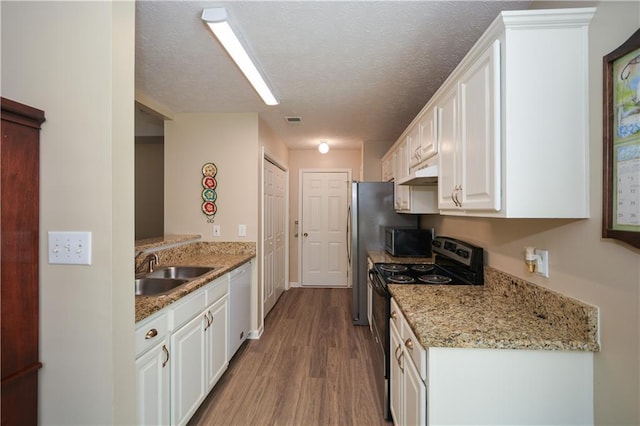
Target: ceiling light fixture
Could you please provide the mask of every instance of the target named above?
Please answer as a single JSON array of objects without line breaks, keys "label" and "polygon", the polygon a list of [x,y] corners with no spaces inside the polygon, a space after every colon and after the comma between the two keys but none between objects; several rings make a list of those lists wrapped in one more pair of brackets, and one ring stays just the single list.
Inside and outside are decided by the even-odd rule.
[{"label": "ceiling light fixture", "polygon": [[329,152],[329,145],[326,141],[322,141],[319,145],[318,148],[319,152],[323,154],[325,154]]},{"label": "ceiling light fixture", "polygon": [[277,105],[279,102],[275,97],[230,26],[227,21],[228,15],[225,8],[209,8],[203,10],[201,19],[208,25],[211,30],[252,85],[256,91],[267,105]]}]

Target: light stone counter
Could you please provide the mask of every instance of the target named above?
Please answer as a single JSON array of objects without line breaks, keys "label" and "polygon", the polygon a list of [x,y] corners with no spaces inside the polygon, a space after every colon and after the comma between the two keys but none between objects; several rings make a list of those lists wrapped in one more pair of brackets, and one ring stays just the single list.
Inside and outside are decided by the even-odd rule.
[{"label": "light stone counter", "polygon": [[598,313],[596,308],[489,267],[485,267],[485,286],[473,286],[389,285],[389,289],[422,346],[426,348],[433,347],[524,349],[587,351],[598,351]]},{"label": "light stone counter", "polygon": [[167,235],[160,237],[156,237],[139,240],[136,240],[135,244],[136,252],[145,251],[149,251],[154,248],[184,243],[192,242],[201,238],[201,235],[189,234],[179,235]]},{"label": "light stone counter", "polygon": [[[221,276],[249,261],[256,256],[256,250],[255,243],[225,242],[196,242],[187,245],[155,251],[161,260],[156,269],[160,268],[164,265],[216,266],[216,269],[190,282],[176,290],[165,295],[153,296],[135,296],[135,322],[140,321]],[[137,259],[136,267],[143,260],[144,254]]]},{"label": "light stone counter", "polygon": [[398,257],[392,256],[385,251],[368,251],[367,254],[370,259],[375,263],[395,263],[414,264],[418,264],[433,263],[433,257]]}]

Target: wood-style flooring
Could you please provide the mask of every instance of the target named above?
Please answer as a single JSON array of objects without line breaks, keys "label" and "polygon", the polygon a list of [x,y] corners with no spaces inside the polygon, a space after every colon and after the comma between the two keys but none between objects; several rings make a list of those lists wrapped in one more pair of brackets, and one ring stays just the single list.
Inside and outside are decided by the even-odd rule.
[{"label": "wood-style flooring", "polygon": [[374,349],[369,327],[352,325],[350,289],[310,289],[294,288],[285,292],[265,320],[265,330],[260,340],[246,340],[231,361],[229,368],[188,424],[195,425],[389,425],[383,418],[380,399],[376,388],[372,355]]}]

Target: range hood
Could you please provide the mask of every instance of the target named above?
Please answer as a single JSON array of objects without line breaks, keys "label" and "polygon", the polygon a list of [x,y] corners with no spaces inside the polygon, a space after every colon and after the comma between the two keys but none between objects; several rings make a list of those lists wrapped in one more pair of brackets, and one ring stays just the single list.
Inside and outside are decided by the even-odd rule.
[{"label": "range hood", "polygon": [[432,164],[419,169],[411,171],[410,175],[401,180],[398,181],[398,184],[403,185],[432,185],[438,182],[438,168],[437,164]]}]

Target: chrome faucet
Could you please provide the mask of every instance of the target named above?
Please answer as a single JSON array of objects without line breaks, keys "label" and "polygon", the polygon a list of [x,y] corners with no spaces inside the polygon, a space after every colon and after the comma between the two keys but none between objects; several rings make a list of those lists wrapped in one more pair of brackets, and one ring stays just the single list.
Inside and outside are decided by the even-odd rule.
[{"label": "chrome faucet", "polygon": [[159,259],[158,255],[154,253],[149,253],[151,254],[147,255],[140,265],[135,269],[135,274],[142,272],[145,266],[146,265],[147,265],[148,273],[149,273],[153,272],[153,268],[159,263]]}]

